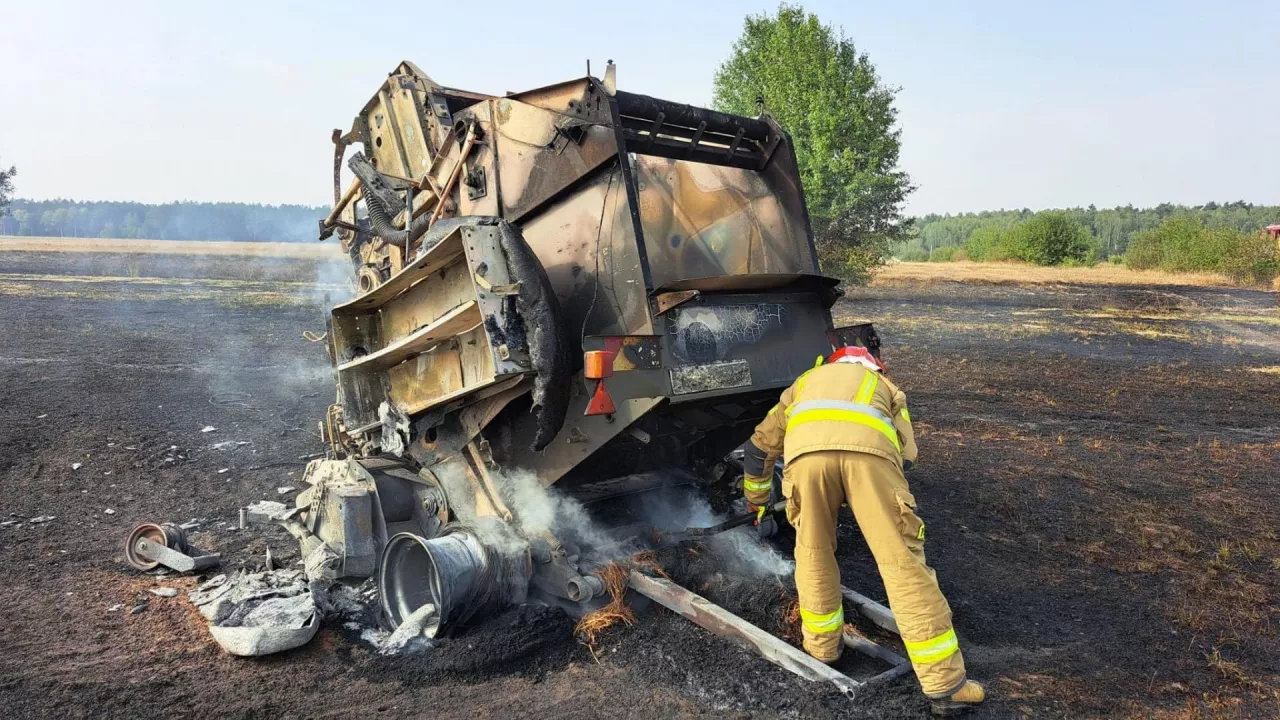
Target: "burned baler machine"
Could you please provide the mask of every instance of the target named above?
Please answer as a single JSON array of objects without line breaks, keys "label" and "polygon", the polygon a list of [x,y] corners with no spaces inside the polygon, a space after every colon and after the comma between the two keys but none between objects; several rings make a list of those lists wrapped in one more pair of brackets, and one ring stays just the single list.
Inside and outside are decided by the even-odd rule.
[{"label": "burned baler machine", "polygon": [[[585,77],[501,98],[441,87],[407,61],[394,71],[345,133],[335,131],[334,210],[321,224],[321,238],[336,234],[355,265],[358,296],[332,309],[329,338],[339,394],[324,424],[332,456],[307,471],[313,489],[298,500],[311,534],[342,556],[367,555],[370,547],[408,548],[390,537],[401,530],[428,540],[450,522],[507,521],[520,528],[520,499],[504,479],[517,470],[569,492],[596,496],[615,479],[669,465],[706,472],[747,437],[783,388],[836,346],[878,344],[870,325],[834,328],[830,314],[837,282],[820,275],[790,138],[769,116],[740,117],[616,90],[612,63],[603,79]],[[551,574],[562,598],[582,599],[581,578],[558,537],[531,539],[533,584]],[[359,523],[320,520],[345,485],[363,488],[376,519]],[[369,528],[373,541],[358,548],[356,526]],[[343,162],[355,176],[343,191]]]}]

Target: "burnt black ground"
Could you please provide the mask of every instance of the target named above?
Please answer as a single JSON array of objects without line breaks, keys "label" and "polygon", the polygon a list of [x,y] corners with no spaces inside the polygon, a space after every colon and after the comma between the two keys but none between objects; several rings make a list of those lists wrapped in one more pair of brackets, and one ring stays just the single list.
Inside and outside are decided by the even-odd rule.
[{"label": "burnt black ground", "polygon": [[[13,717],[531,716],[921,717],[927,707],[908,683],[871,693],[852,705],[821,687],[803,682],[659,609],[643,611],[636,626],[608,630],[592,653],[573,638],[571,621],[545,608],[516,608],[417,657],[383,659],[333,626],[300,650],[261,660],[234,660],[217,649],[184,599],[152,596],[151,586],[191,587],[194,578],[159,579],[129,571],[120,557],[124,535],[135,522],[201,519],[192,541],[225,554],[229,568],[260,563],[264,542],[288,562],[297,558],[293,542],[281,532],[233,531],[237,508],[298,482],[302,456],[320,450],[312,429],[333,395],[322,350],[299,336],[323,328],[318,291],[291,283],[314,276],[314,268],[210,263],[212,282],[147,280],[170,272],[172,260],[112,259],[100,269],[121,279],[102,283],[50,275],[92,276],[98,265],[51,255],[0,254],[0,519],[23,521],[0,529],[0,706]],[[865,288],[836,308],[844,316],[877,320],[891,374],[907,390],[920,437],[923,461],[909,476],[929,529],[928,553],[952,605],[972,676],[987,681],[994,699],[977,717],[1273,717],[1280,678],[1276,593],[1280,588],[1276,474],[1279,425],[1275,294],[1217,289],[942,284]],[[847,518],[840,531],[844,583],[874,597],[884,597],[865,546]],[[715,583],[699,590],[767,626],[778,610],[741,606],[745,592]],[[235,450],[211,449],[223,441],[249,441]],[[56,519],[34,526],[24,519],[44,515]]]}]

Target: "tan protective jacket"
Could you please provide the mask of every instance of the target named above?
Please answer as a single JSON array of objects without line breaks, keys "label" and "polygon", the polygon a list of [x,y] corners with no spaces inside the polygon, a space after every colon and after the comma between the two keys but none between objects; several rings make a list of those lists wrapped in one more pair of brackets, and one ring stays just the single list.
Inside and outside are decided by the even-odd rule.
[{"label": "tan protective jacket", "polygon": [[757,427],[746,449],[744,487],[747,500],[758,506],[768,502],[774,464],[780,455],[787,464],[804,453],[822,450],[842,450],[869,453],[883,457],[901,465],[904,460],[914,463],[917,457],[917,449],[904,393],[886,377],[857,363],[834,363],[816,367],[804,374],[782,394],[780,400]]}]

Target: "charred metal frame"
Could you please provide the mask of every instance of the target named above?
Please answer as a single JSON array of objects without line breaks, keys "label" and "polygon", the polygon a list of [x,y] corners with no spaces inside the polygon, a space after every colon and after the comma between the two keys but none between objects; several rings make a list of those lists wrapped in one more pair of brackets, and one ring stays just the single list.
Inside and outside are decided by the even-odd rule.
[{"label": "charred metal frame", "polygon": [[[427,251],[428,242],[380,243],[355,204],[372,198],[391,214],[397,239],[406,236],[409,223],[431,225],[461,215],[489,215],[519,225],[552,278],[569,326],[582,328],[569,353],[618,346],[616,373],[600,381],[620,405],[609,417],[580,417],[597,382],[571,381],[570,418],[557,442],[536,457],[495,450],[499,464],[527,466],[551,482],[580,466],[585,475],[593,468],[587,460],[611,443],[631,443],[636,435],[623,432],[642,418],[699,417],[722,400],[739,401],[740,410],[723,429],[739,432],[769,406],[755,400],[782,388],[831,348],[851,342],[876,347],[874,331],[834,329],[829,310],[836,297],[835,281],[818,276],[818,258],[790,137],[769,115],[743,117],[614,89],[612,66],[603,81],[589,76],[498,98],[439,86],[410,63],[403,63],[371,98],[348,132],[333,135],[337,159],[351,142],[362,141],[369,162],[352,161],[357,175],[325,222],[326,233],[340,228],[367,290],[400,275]],[[421,463],[437,462],[493,423],[507,427],[511,447],[524,447],[533,432],[519,396],[530,388],[528,382],[485,400],[489,390],[447,400],[424,417],[406,418],[411,429],[406,448]],[[325,431],[338,449],[359,446],[361,435],[400,421],[374,418],[367,402]],[[762,330],[691,329],[688,338],[675,335],[692,315],[731,325],[764,305],[787,313]],[[410,379],[401,368],[398,379],[351,385],[344,391],[375,397]],[[445,421],[475,402],[481,423]],[[627,352],[650,347],[645,363],[627,363]],[[582,228],[581,215],[601,212],[600,227]],[[343,319],[332,335],[350,335]],[[663,439],[659,427],[637,433]],[[427,441],[426,430],[447,440]],[[573,281],[583,271],[589,281]]]}]

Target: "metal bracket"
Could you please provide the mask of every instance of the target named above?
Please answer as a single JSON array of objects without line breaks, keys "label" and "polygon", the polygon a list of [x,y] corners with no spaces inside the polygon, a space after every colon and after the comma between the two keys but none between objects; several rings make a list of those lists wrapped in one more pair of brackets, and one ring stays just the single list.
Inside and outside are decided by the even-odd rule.
[{"label": "metal bracket", "polygon": [[654,300],[657,310],[657,314],[661,315],[689,301],[694,299],[700,295],[700,290],[688,290],[684,291],[677,291],[662,293],[654,296]]},{"label": "metal bracket", "polygon": [[487,194],[487,180],[485,168],[482,165],[466,171],[464,175],[463,182],[467,189],[468,198],[473,201],[483,197]]},{"label": "metal bracket", "polygon": [[145,538],[141,538],[136,541],[134,548],[138,555],[166,566],[178,572],[190,572],[215,566],[220,563],[220,555],[216,553],[192,556],[167,547],[155,541]]},{"label": "metal bracket", "polygon": [[487,442],[483,440],[473,440],[465,446],[465,459],[469,470],[468,475],[476,492],[486,498],[497,515],[508,522],[512,520],[513,514],[505,503],[497,486],[490,472],[491,467],[496,469],[496,464],[493,459]]}]

